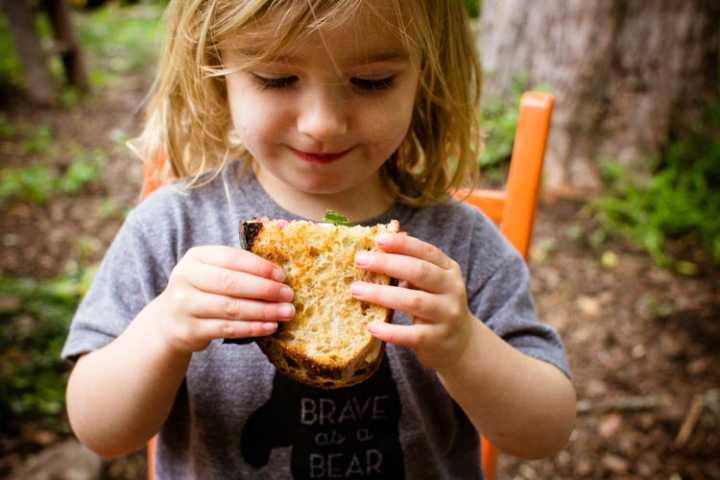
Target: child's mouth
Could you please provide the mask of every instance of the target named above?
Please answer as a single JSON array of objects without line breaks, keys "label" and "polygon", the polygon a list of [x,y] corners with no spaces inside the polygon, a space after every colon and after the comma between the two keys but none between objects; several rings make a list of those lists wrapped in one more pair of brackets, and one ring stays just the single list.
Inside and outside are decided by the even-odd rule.
[{"label": "child's mouth", "polygon": [[295,149],[291,147],[292,152],[297,156],[303,160],[308,162],[324,164],[331,163],[338,160],[352,150],[352,148],[343,151],[332,153],[320,153],[306,152],[299,150]]}]

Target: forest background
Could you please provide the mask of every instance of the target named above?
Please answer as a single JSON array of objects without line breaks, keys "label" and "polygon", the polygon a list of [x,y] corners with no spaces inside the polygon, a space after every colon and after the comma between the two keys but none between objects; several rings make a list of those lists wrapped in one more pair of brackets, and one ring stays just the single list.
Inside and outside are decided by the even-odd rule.
[{"label": "forest background", "polygon": [[[567,448],[551,459],[529,463],[501,455],[500,479],[578,478],[720,479],[720,170],[719,8],[706,1],[608,1],[528,2],[521,0],[468,1],[486,74],[483,108],[487,148],[477,161],[487,185],[501,185],[510,155],[520,93],[530,89],[550,90],[557,98],[530,264],[537,307],[543,320],[557,327],[565,340],[579,396],[577,428]],[[84,67],[85,82],[72,84],[62,61],[62,47],[54,38],[53,23],[41,8],[54,2],[33,2],[32,30],[37,34],[52,87],[46,92],[34,93],[8,8],[13,0],[0,0],[0,243],[0,478],[40,478],[32,475],[81,463],[98,478],[119,479],[143,478],[145,465],[142,452],[120,460],[100,461],[77,448],[64,413],[64,387],[70,366],[58,358],[69,321],[103,254],[130,208],[138,202],[143,167],[124,144],[139,131],[143,100],[152,80],[161,32],[162,1],[74,1],[68,10]]]}]

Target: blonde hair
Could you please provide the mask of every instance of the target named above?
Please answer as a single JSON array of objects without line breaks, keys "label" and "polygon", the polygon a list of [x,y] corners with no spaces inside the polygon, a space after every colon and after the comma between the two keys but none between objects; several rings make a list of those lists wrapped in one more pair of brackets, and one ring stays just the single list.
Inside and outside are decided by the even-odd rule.
[{"label": "blonde hair", "polygon": [[[231,116],[226,94],[220,48],[244,35],[263,45],[262,59],[270,58],[299,37],[329,24],[336,25],[350,20],[359,9],[368,4],[366,0],[171,0],[165,15],[167,32],[158,73],[150,93],[144,130],[131,144],[144,161],[156,162],[158,154],[169,161],[163,174],[180,178],[192,177],[191,185],[195,185],[200,175],[214,169],[220,170],[230,158],[242,158],[249,164],[250,156],[242,146],[233,140]],[[462,187],[473,186],[478,176],[477,159],[481,145],[479,106],[481,83],[481,72],[463,4],[460,0],[389,0],[395,13],[395,27],[408,48],[418,52],[420,60],[420,79],[409,131],[399,148],[382,167],[382,177],[389,190],[402,203],[419,206],[447,199],[450,192]]]}]

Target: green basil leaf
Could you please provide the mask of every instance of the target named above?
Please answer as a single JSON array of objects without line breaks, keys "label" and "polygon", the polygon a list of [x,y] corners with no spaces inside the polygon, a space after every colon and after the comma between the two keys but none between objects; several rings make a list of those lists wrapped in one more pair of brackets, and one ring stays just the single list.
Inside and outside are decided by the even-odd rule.
[{"label": "green basil leaf", "polygon": [[349,219],[343,215],[336,211],[332,210],[327,210],[323,220],[325,223],[329,223],[337,225],[350,225]]}]

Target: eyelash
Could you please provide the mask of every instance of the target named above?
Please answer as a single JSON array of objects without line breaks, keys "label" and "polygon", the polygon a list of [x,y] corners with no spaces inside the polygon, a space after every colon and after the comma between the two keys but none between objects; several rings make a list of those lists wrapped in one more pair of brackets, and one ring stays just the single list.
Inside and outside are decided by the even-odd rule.
[{"label": "eyelash", "polygon": [[[374,80],[358,78],[351,79],[351,83],[357,88],[365,92],[375,92],[390,89],[394,84],[395,76],[390,76],[385,78]],[[273,78],[268,78],[253,74],[252,76],[263,90],[277,90],[289,88],[299,79],[295,76]]]}]

